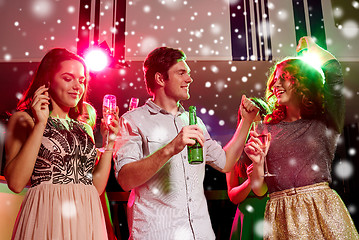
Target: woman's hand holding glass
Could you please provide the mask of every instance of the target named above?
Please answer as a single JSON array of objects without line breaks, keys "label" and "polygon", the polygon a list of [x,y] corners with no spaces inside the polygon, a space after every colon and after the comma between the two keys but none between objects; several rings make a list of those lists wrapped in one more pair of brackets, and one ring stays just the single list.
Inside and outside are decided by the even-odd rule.
[{"label": "woman's hand holding glass", "polygon": [[263,145],[263,143],[262,141],[264,136],[263,135],[259,135],[258,133],[254,131],[250,131],[250,137],[244,149],[249,158],[251,159],[253,163],[258,164],[262,164],[265,156],[267,152],[267,149],[264,148],[266,143],[265,141]]},{"label": "woman's hand holding glass", "polygon": [[114,143],[119,130],[119,109],[117,105],[116,104],[116,97],[113,95],[105,95],[103,101],[103,117],[101,120],[101,124],[100,128],[101,134],[104,140],[104,147],[98,150],[101,152],[108,151],[112,151],[113,149]]},{"label": "woman's hand holding glass", "polygon": [[271,135],[270,133],[264,134],[259,134],[255,131],[251,131],[250,134],[250,138],[244,149],[247,155],[252,161],[255,164],[259,166],[263,166],[263,170],[264,172],[263,176],[265,177],[270,176],[275,176],[275,175],[268,172],[267,164],[266,161],[266,157],[270,144],[271,139]]},{"label": "woman's hand holding glass", "polygon": [[116,112],[112,114],[112,118],[102,118],[101,120],[100,131],[103,138],[105,140],[103,149],[106,151],[110,151],[113,150],[113,146],[116,139],[116,137],[119,131],[119,109],[120,108],[116,107]]}]

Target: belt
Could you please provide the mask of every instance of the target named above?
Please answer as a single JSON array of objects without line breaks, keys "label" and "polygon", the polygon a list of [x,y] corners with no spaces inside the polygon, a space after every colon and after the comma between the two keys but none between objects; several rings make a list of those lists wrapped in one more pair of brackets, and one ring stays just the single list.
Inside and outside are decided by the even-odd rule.
[{"label": "belt", "polygon": [[302,193],[310,192],[319,190],[330,189],[329,187],[329,183],[327,182],[323,182],[315,184],[314,184],[301,187],[293,188],[288,189],[276,192],[269,194],[269,196],[271,199],[281,197],[290,196]]}]

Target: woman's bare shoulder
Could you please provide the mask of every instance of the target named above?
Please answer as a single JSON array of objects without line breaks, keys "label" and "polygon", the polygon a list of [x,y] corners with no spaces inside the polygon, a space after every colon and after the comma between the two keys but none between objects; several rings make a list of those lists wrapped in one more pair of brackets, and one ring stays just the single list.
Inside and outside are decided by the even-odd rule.
[{"label": "woman's bare shoulder", "polygon": [[14,126],[21,127],[33,127],[34,123],[34,121],[32,117],[27,112],[23,111],[20,111],[13,113],[9,120],[8,125],[9,126],[16,125]]}]

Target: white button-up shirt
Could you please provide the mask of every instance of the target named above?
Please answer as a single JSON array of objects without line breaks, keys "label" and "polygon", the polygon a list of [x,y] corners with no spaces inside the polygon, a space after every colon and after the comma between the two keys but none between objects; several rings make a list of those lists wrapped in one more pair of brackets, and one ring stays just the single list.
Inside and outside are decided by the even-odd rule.
[{"label": "white button-up shirt", "polygon": [[[215,239],[208,211],[203,185],[205,170],[205,164],[189,165],[187,157],[187,148],[184,148],[179,154],[175,155],[149,180],[144,184],[132,189],[128,202],[128,220],[130,235],[130,239],[151,240],[168,239],[201,239],[206,240]],[[125,164],[137,161],[151,154],[167,144],[174,139],[183,127],[189,124],[189,117],[181,105],[178,112],[175,116],[162,109],[149,99],[145,105],[123,115],[120,120],[121,128],[116,146],[115,165],[116,178],[118,173]],[[226,161],[225,152],[217,142],[211,139],[202,121],[198,118],[198,124],[204,132],[205,142],[203,150],[205,163],[217,169],[223,169]]]}]

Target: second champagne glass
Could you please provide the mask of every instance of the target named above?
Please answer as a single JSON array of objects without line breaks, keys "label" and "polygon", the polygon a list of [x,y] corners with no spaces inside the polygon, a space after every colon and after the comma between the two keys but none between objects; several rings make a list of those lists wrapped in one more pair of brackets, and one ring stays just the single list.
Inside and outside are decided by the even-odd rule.
[{"label": "second champagne glass", "polygon": [[[258,137],[259,140],[261,141],[262,145],[261,147],[264,152],[268,143],[268,134],[260,134]],[[276,176],[275,174],[269,173],[268,167],[267,164],[266,155],[264,158],[264,173],[263,177],[267,177]]]},{"label": "second champagne glass", "polygon": [[137,98],[132,97],[130,101],[129,108],[128,110],[130,111],[138,107],[139,99]]},{"label": "second champagne glass", "polygon": [[[109,125],[114,117],[114,115],[116,112],[116,107],[117,105],[116,100],[116,96],[114,95],[108,94],[104,96],[103,100],[103,104],[102,109],[103,117],[106,121],[106,124]],[[108,150],[107,148],[109,137],[109,133],[107,133],[106,141],[105,144],[104,148],[100,149],[101,152]]]}]

